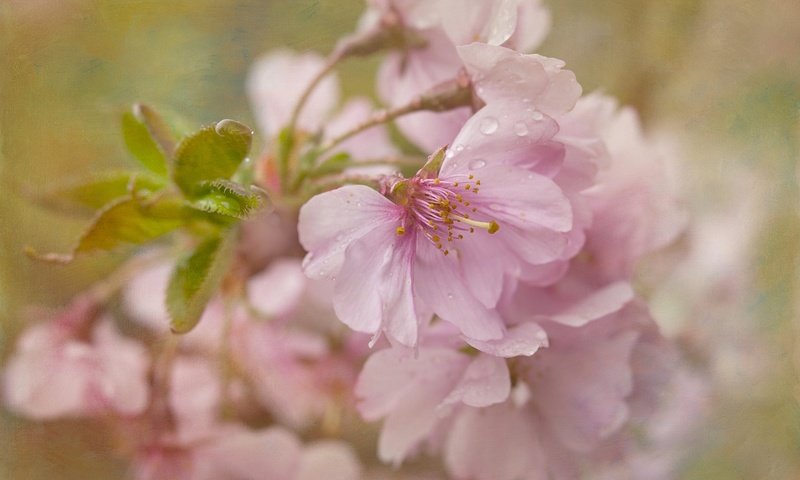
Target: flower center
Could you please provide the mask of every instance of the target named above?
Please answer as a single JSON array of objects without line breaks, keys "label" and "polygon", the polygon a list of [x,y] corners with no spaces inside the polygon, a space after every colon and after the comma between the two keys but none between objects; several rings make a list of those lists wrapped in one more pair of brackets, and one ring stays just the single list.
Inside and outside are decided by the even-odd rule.
[{"label": "flower center", "polygon": [[458,175],[447,179],[415,177],[402,183],[408,182],[400,188],[405,191],[403,202],[407,210],[407,215],[403,225],[398,227],[396,231],[398,235],[403,235],[410,224],[415,225],[444,255],[448,255],[453,243],[465,238],[465,234],[474,234],[477,228],[486,230],[491,235],[499,230],[499,224],[493,219],[488,217],[481,211],[479,198],[480,180],[471,174],[459,176],[464,178],[460,181]]}]

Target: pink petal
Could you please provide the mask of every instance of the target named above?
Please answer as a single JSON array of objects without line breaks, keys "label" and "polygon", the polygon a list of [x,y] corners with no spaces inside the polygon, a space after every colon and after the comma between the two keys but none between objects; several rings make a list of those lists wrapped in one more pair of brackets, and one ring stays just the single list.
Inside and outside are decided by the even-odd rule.
[{"label": "pink petal", "polygon": [[499,357],[510,358],[518,356],[530,356],[537,352],[539,348],[548,346],[548,338],[546,332],[537,323],[531,322],[526,322],[508,329],[503,338],[497,340],[481,341],[465,338],[468,343],[482,352]]},{"label": "pink petal", "polygon": [[305,449],[300,459],[298,470],[293,480],[357,480],[361,478],[361,466],[355,453],[350,445],[342,441],[324,440],[309,445]]},{"label": "pink petal", "polygon": [[534,472],[542,472],[542,478],[546,478],[544,456],[534,428],[533,419],[507,402],[502,404],[480,409],[466,408],[459,413],[448,437],[444,453],[444,458],[447,470],[454,478],[476,480],[516,480]]},{"label": "pink petal", "polygon": [[412,291],[413,236],[409,231],[407,238],[396,233],[397,223],[391,222],[379,225],[349,246],[345,253],[345,261],[338,275],[335,287],[334,308],[341,321],[357,331],[376,334],[384,325],[394,339],[405,345],[415,345],[418,323]]},{"label": "pink petal", "polygon": [[536,361],[531,363],[532,370],[530,374],[532,391],[537,393],[532,398],[551,431],[565,446],[573,450],[586,451],[592,448],[601,440],[616,432],[628,418],[628,408],[625,399],[631,394],[633,383],[630,361],[631,353],[638,336],[638,332],[627,330],[606,338],[590,337],[572,346],[554,347],[560,344],[554,341],[553,346],[534,357]]},{"label": "pink petal", "polygon": [[459,262],[455,255],[445,256],[425,238],[421,236],[417,240],[417,260],[415,266],[415,293],[441,318],[457,326],[463,335],[480,340],[488,340],[502,338],[504,329],[502,321],[496,311],[487,308],[470,292],[459,273]]},{"label": "pink petal", "polygon": [[266,478],[272,480],[293,480],[302,454],[302,445],[294,434],[279,427],[274,427],[261,431],[240,431],[223,435],[218,441],[206,447],[199,448],[195,455],[197,480],[217,480],[225,478],[234,478],[238,480],[258,480]]},{"label": "pink petal", "polygon": [[276,260],[264,271],[250,278],[247,285],[248,295],[251,304],[260,312],[271,317],[275,317],[287,314],[297,305],[308,281],[303,274],[300,260],[284,258]]},{"label": "pink petal", "polygon": [[[340,144],[339,149],[348,153],[355,159],[362,159],[373,160],[397,155],[397,151],[390,139],[387,128],[382,126],[373,127]],[[358,97],[348,100],[337,114],[325,126],[325,138],[330,139],[346,132],[356,127],[368,119],[377,110],[367,98]]]},{"label": "pink petal", "polygon": [[373,189],[362,185],[349,185],[313,197],[300,209],[298,228],[300,242],[309,253],[304,260],[303,267],[307,275],[313,278],[331,278],[337,274],[342,265],[345,249],[353,242],[378,226],[390,222],[398,222],[402,213],[401,209]]},{"label": "pink petal", "polygon": [[98,365],[103,372],[95,380],[99,385],[99,394],[103,397],[103,401],[107,406],[124,415],[132,415],[142,413],[149,403],[149,382],[148,377],[150,366],[150,357],[145,347],[138,342],[124,337],[119,334],[110,322],[106,320],[99,324],[93,332],[93,339],[98,355]]},{"label": "pink petal", "polygon": [[[324,66],[325,60],[317,54],[313,53],[298,54],[287,50],[274,51],[258,60],[253,65],[247,79],[247,90],[256,117],[263,133],[267,138],[276,135],[287,123],[302,93],[313,78]],[[317,87],[308,100],[298,120],[298,126],[305,131],[314,132],[322,125],[339,99],[339,86],[336,77],[328,75]]]},{"label": "pink petal", "polygon": [[593,292],[589,295],[556,314],[549,317],[550,320],[573,327],[580,327],[591,321],[618,311],[633,299],[634,293],[629,283],[620,281],[606,286]]},{"label": "pink petal", "polygon": [[506,44],[515,50],[525,53],[533,51],[539,46],[550,31],[551,23],[551,16],[549,10],[538,1],[523,0],[519,2],[518,20],[516,28],[513,34]]},{"label": "pink petal", "polygon": [[491,215],[500,223],[501,231],[504,224],[509,224],[525,229],[529,226],[546,228],[559,232],[568,232],[572,227],[572,211],[570,203],[561,190],[553,181],[543,176],[511,166],[503,165],[488,165],[474,172],[475,177],[481,180],[479,196],[472,203],[486,214]]},{"label": "pink petal", "polygon": [[507,165],[520,167],[540,174],[555,175],[560,168],[564,153],[563,147],[550,141],[559,129],[556,122],[548,116],[537,117],[528,112],[516,99],[513,104],[504,101],[487,105],[467,120],[451,144],[440,171],[442,177],[474,173],[480,179],[481,169],[487,166]]},{"label": "pink petal", "polygon": [[459,402],[475,407],[484,407],[505,401],[509,396],[511,384],[508,368],[504,359],[481,354],[473,360],[464,372],[458,383],[450,393],[440,404],[438,408],[440,409]]}]

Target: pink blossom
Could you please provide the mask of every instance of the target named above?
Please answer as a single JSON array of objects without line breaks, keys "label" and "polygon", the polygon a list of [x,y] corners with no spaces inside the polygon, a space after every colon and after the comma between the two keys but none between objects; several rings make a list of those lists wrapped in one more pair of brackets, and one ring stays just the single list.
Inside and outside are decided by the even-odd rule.
[{"label": "pink blossom", "polygon": [[9,360],[3,375],[3,388],[5,404],[12,410],[22,415],[40,420],[105,414],[109,413],[130,416],[142,412],[148,404],[148,379],[149,359],[145,348],[135,341],[122,337],[108,319],[101,320],[91,331],[91,338],[84,340],[79,337],[79,330],[91,320],[83,317],[78,324],[62,315],[53,321],[36,325],[25,331],[19,340],[15,352]]},{"label": "pink blossom", "polygon": [[429,311],[456,325],[464,336],[480,341],[501,339],[506,331],[498,315],[492,310],[501,294],[503,275],[519,275],[521,264],[541,264],[559,258],[566,245],[566,233],[573,227],[570,204],[550,178],[534,172],[537,162],[535,151],[528,161],[533,167],[525,170],[507,162],[525,153],[526,147],[555,132],[520,114],[517,120],[530,128],[531,138],[520,137],[508,132],[515,111],[505,115],[502,126],[492,110],[483,110],[471,118],[448,151],[437,174],[424,167],[414,178],[392,180],[387,197],[365,186],[346,186],[314,197],[301,209],[299,225],[300,241],[309,252],[304,263],[306,273],[314,278],[325,277],[335,280],[334,306],[340,319],[356,331],[376,334],[382,331],[403,345],[415,345],[419,329]]}]

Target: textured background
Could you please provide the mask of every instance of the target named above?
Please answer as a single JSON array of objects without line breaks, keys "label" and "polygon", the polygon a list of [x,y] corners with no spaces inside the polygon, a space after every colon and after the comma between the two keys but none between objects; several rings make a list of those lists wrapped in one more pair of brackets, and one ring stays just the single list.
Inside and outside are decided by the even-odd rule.
[{"label": "textured background", "polygon": [[[799,232],[797,179],[800,87],[800,4],[795,0],[616,0],[612,1],[562,0],[549,2],[555,25],[540,53],[564,59],[588,92],[599,88],[638,108],[649,131],[669,129],[682,144],[686,202],[691,212],[725,209],[738,196],[758,192],[760,227],[744,261],[750,279],[739,310],[723,319],[696,315],[683,322],[727,322],[723,328],[754,336],[758,351],[742,349],[734,363],[747,363],[751,354],[765,362],[754,383],[736,394],[724,393],[714,396],[711,428],[702,430],[683,479],[800,479],[800,414],[798,408],[797,294]],[[231,117],[253,124],[243,89],[247,67],[258,54],[277,46],[325,51],[339,35],[352,29],[363,5],[357,0],[173,0],[1,0],[0,5],[0,251],[0,311],[2,315],[0,353],[5,358],[25,319],[21,307],[28,304],[58,305],[109,270],[119,258],[111,256],[83,259],[72,266],[58,268],[34,264],[20,253],[26,243],[43,250],[66,251],[84,220],[58,215],[31,205],[20,193],[87,171],[115,168],[127,162],[117,125],[118,114],[133,101],[143,101],[177,112],[197,124]],[[122,471],[90,425],[65,422],[34,424],[1,414],[0,478],[49,479],[117,478]],[[347,92],[372,88],[374,61],[351,61],[341,69]],[[732,171],[746,173],[734,186],[729,180]]]}]

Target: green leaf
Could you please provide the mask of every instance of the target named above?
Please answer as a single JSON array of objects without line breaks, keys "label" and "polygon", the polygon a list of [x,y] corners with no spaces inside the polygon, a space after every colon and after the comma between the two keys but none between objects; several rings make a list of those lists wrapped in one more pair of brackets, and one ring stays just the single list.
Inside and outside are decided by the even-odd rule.
[{"label": "green leaf", "polygon": [[218,214],[236,218],[245,218],[254,212],[260,210],[265,207],[268,198],[266,192],[254,186],[247,187],[232,181],[224,179],[218,179],[211,182],[203,182],[203,188],[207,191],[190,204],[195,208],[205,212]]},{"label": "green leaf", "polygon": [[29,248],[25,249],[30,257],[49,262],[66,264],[73,261],[77,255],[99,251],[109,251],[126,244],[135,245],[146,243],[182,226],[184,221],[183,201],[174,197],[164,197],[149,201],[129,197],[115,200],[100,210],[84,232],[71,252],[67,254],[59,254],[51,253],[42,255]]},{"label": "green leaf", "polygon": [[133,105],[133,113],[136,118],[146,126],[152,139],[156,141],[168,158],[171,158],[174,152],[176,142],[173,130],[163,118],[154,110],[144,104],[138,103]]},{"label": "green leaf", "polygon": [[189,198],[195,198],[203,194],[204,182],[213,181],[221,178],[228,179],[234,174],[241,163],[248,154],[252,139],[252,132],[250,128],[233,120],[222,120],[212,127],[207,127],[184,139],[176,148],[173,169],[173,180]]},{"label": "green leaf", "polygon": [[235,243],[235,234],[230,234],[223,237],[213,237],[205,241],[196,248],[194,252],[180,260],[174,270],[167,288],[166,297],[166,305],[171,318],[170,326],[174,333],[187,333],[196,326],[206,307],[224,277],[230,263]]},{"label": "green leaf", "polygon": [[135,105],[133,111],[124,113],[122,117],[122,131],[126,146],[133,156],[147,169],[161,176],[166,176],[168,171],[167,162],[167,158],[168,152],[163,149],[153,136],[147,122],[148,118],[143,112],[155,113],[148,109],[144,110],[141,105]]},{"label": "green leaf", "polygon": [[49,187],[42,193],[35,193],[31,195],[37,202],[54,209],[72,211],[96,210],[116,199],[129,196],[133,192],[147,193],[157,191],[165,187],[164,181],[150,175],[134,172],[107,172]]}]

